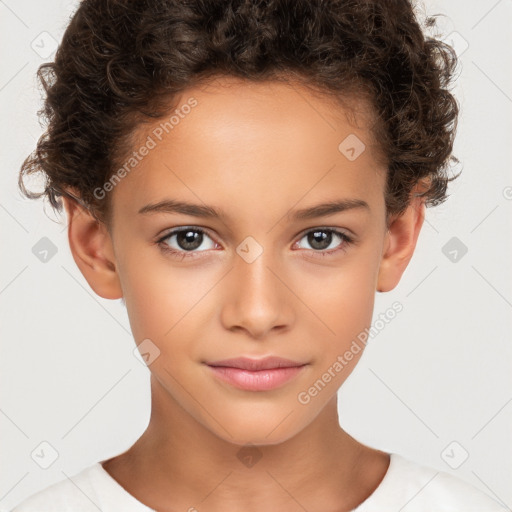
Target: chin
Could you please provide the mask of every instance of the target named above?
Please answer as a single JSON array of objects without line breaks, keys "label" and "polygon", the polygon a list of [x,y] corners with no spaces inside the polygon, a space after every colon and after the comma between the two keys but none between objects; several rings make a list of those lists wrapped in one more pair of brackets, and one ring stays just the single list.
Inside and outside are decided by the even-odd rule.
[{"label": "chin", "polygon": [[293,437],[302,430],[303,425],[297,422],[297,417],[292,413],[291,415],[270,413],[264,419],[260,416],[247,414],[240,415],[239,413],[238,417],[226,416],[219,423],[226,426],[226,431],[217,423],[209,425],[212,432],[225,441],[232,444],[241,446],[250,445],[256,446],[277,445],[285,442]]}]

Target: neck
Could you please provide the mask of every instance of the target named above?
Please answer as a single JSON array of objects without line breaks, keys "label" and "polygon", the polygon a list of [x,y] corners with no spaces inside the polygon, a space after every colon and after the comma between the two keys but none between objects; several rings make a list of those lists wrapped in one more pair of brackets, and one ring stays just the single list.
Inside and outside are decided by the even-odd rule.
[{"label": "neck", "polygon": [[388,455],[360,444],[340,427],[337,409],[337,395],[333,397],[310,424],[296,435],[279,444],[267,445],[241,445],[228,442],[213,433],[175,402],[152,376],[152,410],[150,422],[145,432],[129,450],[105,463],[104,468],[127,490],[143,503],[162,512],[206,508],[210,511],[288,510],[301,507],[309,511],[322,510],[351,510],[367,498],[382,480],[389,463]]}]

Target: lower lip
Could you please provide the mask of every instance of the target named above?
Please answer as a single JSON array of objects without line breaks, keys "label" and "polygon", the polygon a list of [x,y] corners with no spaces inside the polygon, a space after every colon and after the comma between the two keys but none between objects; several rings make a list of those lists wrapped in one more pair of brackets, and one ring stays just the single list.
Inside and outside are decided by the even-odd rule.
[{"label": "lower lip", "polygon": [[293,378],[306,366],[281,368],[253,371],[230,367],[212,366],[206,365],[210,367],[218,378],[240,389],[252,391],[265,391],[277,388],[285,384]]}]

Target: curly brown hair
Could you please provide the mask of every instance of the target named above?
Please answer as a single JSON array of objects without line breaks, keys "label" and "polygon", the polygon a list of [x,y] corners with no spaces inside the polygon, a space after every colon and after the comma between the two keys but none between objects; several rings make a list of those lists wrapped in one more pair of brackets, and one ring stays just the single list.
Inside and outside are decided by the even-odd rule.
[{"label": "curly brown hair", "polygon": [[[48,124],[35,149],[23,162],[19,176],[19,187],[28,198],[47,197],[55,210],[62,211],[60,198],[69,186],[77,191],[81,201],[98,220],[109,223],[110,201],[97,198],[93,191],[103,186],[133,148],[133,135],[142,122],[164,116],[174,107],[172,99],[188,88],[212,77],[226,75],[256,81],[285,80],[292,75],[304,84],[341,100],[350,93],[369,97],[378,120],[371,129],[387,161],[386,205],[388,214],[401,214],[407,207],[414,185],[420,182],[427,184],[422,195],[427,206],[434,206],[446,200],[448,178],[449,160],[459,161],[451,155],[459,110],[457,101],[448,90],[458,61],[454,49],[442,41],[424,34],[409,0],[83,0],[72,17],[53,61],[42,64],[36,73],[46,92],[44,107],[37,112]],[[40,194],[28,191],[23,182],[24,175],[44,172],[45,188]],[[427,17],[424,26],[435,26],[435,18]]]}]

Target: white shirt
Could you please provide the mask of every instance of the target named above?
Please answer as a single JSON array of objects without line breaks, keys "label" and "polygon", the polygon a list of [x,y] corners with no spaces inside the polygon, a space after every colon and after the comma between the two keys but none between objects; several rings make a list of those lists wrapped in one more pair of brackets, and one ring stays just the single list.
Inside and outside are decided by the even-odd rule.
[{"label": "white shirt", "polygon": [[[507,510],[478,489],[450,474],[419,465],[397,454],[390,454],[390,465],[382,481],[372,494],[351,512],[503,512]],[[125,490],[103,467],[99,461],[71,477],[73,482],[67,479],[57,482],[29,497],[10,512],[99,512],[156,512],[143,504]]]}]

